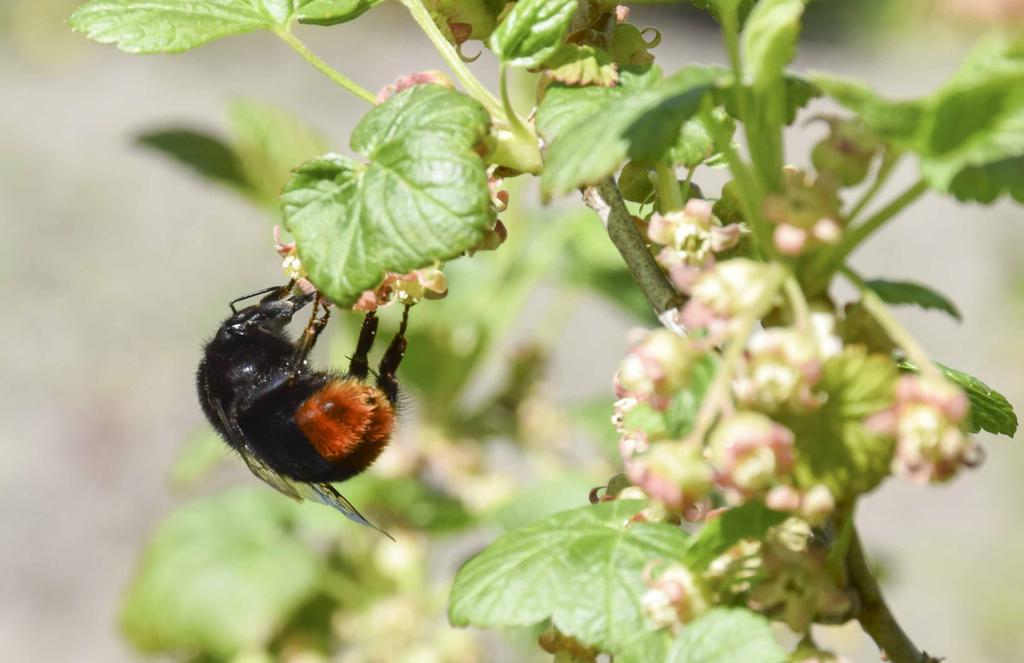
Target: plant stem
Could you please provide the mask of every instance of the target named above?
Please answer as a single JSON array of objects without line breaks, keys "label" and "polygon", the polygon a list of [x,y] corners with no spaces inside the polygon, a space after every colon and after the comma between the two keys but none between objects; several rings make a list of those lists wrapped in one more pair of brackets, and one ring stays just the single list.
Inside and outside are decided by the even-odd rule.
[{"label": "plant stem", "polygon": [[408,9],[412,17],[434,46],[456,77],[462,84],[468,94],[486,107],[494,119],[504,119],[504,114],[501,105],[491,92],[473,75],[465,65],[455,48],[451,45],[438,28],[429,12],[421,0],[400,0]]},{"label": "plant stem", "polygon": [[753,233],[755,255],[761,257],[772,254],[771,236],[761,213],[762,199],[763,195],[759,183],[747,164],[742,159],[733,146],[731,137],[713,116],[708,105],[701,110],[701,116],[706,126],[710,128],[715,142],[725,157],[739,189],[740,206],[744,218]]},{"label": "plant stem", "polygon": [[922,180],[918,180],[915,184],[881,210],[866,220],[861,224],[848,230],[833,250],[822,255],[821,259],[814,266],[813,273],[823,281],[827,281],[830,275],[841,267],[849,255],[873,233],[919,198],[928,189],[928,185]]},{"label": "plant stem", "polygon": [[802,332],[808,332],[811,330],[810,325],[810,315],[807,301],[798,281],[795,276],[789,275],[786,279],[783,286],[788,300],[793,311],[797,327]]},{"label": "plant stem", "polygon": [[888,180],[889,175],[891,174],[901,155],[887,150],[884,155],[874,181],[872,185],[858,201],[847,215],[847,222],[852,223],[857,219],[860,214],[874,198]]},{"label": "plant stem", "polygon": [[507,76],[507,70],[505,65],[501,65],[499,74],[500,78],[500,94],[503,111],[514,134],[524,138],[535,138],[532,131],[526,127],[521,119],[516,112],[512,104],[508,93]]},{"label": "plant stem", "polygon": [[659,162],[656,166],[659,211],[663,214],[673,211],[683,209],[684,201],[674,169],[667,162]]},{"label": "plant stem", "polygon": [[684,302],[684,298],[670,283],[658,265],[625,206],[620,192],[613,179],[609,178],[596,186],[588,187],[584,192],[584,202],[597,213],[605,227],[611,240],[622,256],[630,272],[653,309],[659,316],[676,308]]},{"label": "plant stem", "polygon": [[920,371],[930,377],[938,377],[942,375],[938,368],[934,365],[929,356],[910,333],[892,316],[884,302],[866,284],[850,267],[842,266],[839,271],[860,290],[862,298],[861,303],[866,311],[875,319],[892,341],[898,345],[917,366]]},{"label": "plant stem", "polygon": [[373,105],[377,104],[376,95],[353,81],[343,74],[333,68],[313,52],[297,37],[286,29],[274,29],[275,34],[291,47],[294,51],[335,83],[364,100]]},{"label": "plant stem", "polygon": [[850,582],[860,597],[862,606],[857,619],[865,631],[875,642],[884,654],[885,659],[893,663],[938,663],[938,659],[932,657],[917,648],[900,626],[886,604],[878,584],[868,565],[859,536],[854,530],[846,558]]}]

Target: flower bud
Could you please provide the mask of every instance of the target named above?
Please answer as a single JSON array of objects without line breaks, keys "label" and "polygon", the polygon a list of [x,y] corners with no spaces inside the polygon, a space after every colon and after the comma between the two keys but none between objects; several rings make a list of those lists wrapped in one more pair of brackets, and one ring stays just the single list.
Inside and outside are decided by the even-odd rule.
[{"label": "flower bud", "polygon": [[830,124],[831,134],[812,149],[812,162],[819,173],[827,174],[837,179],[840,184],[847,187],[854,186],[863,181],[869,172],[871,161],[884,147],[882,140],[865,124],[858,119],[823,118]]},{"label": "flower bud", "polygon": [[710,606],[707,591],[702,582],[685,567],[679,564],[673,564],[655,573],[655,565],[649,564],[643,571],[644,580],[649,588],[641,598],[641,604],[645,612],[652,621],[660,627],[667,627],[674,630],[680,626],[691,621],[708,610]]},{"label": "flower bud", "polygon": [[873,416],[866,423],[869,429],[881,434],[896,436],[896,451],[893,461],[893,471],[898,475],[915,483],[942,482],[951,479],[963,465],[975,465],[978,452],[976,445],[962,430],[970,407],[967,398],[961,389],[943,378],[917,375],[909,375],[901,378],[896,387],[896,405]]},{"label": "flower bud", "polygon": [[785,328],[771,328],[753,334],[748,342],[746,365],[735,381],[733,387],[738,400],[745,405],[767,412],[774,412],[784,406],[798,412],[805,412],[818,406],[821,400],[811,392],[821,375],[821,363],[814,339],[793,329]]},{"label": "flower bud", "polygon": [[665,329],[646,331],[635,338],[631,350],[621,364],[615,378],[617,391],[641,399],[650,399],[654,407],[663,407],[671,396],[689,382],[691,369],[697,354],[688,341]]},{"label": "flower bud", "polygon": [[766,218],[777,225],[772,237],[777,249],[785,255],[796,256],[822,243],[834,243],[839,240],[842,232],[839,209],[839,199],[833,186],[825,178],[816,178],[793,167],[786,167],[783,192],[766,196],[763,208]]},{"label": "flower bud", "polygon": [[765,302],[767,289],[777,284],[775,267],[744,258],[735,258],[717,264],[711,269],[702,274],[691,289],[691,299],[682,310],[681,321],[690,329],[707,329],[712,335],[726,330],[730,319],[737,315],[761,316],[771,303]]},{"label": "flower bud", "polygon": [[824,522],[833,512],[836,506],[835,498],[826,486],[820,484],[812,487],[806,491],[802,497],[799,509],[801,515],[812,525],[818,525]]},{"label": "flower bud", "polygon": [[649,450],[642,455],[635,456],[627,463],[626,472],[631,481],[653,500],[657,500],[676,513],[682,513],[707,495],[712,485],[713,472],[697,446],[678,442],[659,442],[650,445]]},{"label": "flower bud", "polygon": [[718,424],[711,436],[709,443],[712,462],[716,470],[716,483],[739,492],[741,496],[749,496],[766,491],[779,479],[785,476],[793,465],[793,435],[790,430],[761,414],[753,412],[740,412]]}]

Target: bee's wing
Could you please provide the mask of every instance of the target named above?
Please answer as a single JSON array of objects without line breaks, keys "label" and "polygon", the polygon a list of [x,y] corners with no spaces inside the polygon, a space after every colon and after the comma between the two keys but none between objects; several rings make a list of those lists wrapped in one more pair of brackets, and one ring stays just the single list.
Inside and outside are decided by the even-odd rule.
[{"label": "bee's wing", "polygon": [[226,430],[232,437],[241,456],[253,474],[285,496],[299,501],[305,499],[332,507],[354,522],[374,529],[391,538],[389,534],[368,521],[350,502],[328,483],[307,483],[295,481],[281,475],[265,464],[251,448],[245,440],[235,422],[228,417],[218,402],[213,404]]}]

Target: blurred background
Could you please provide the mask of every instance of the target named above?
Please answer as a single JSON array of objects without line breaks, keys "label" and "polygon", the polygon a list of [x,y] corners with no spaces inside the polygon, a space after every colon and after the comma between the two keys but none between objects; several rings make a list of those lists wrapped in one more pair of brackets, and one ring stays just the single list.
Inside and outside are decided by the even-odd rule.
[{"label": "blurred background", "polygon": [[[449,265],[450,298],[414,309],[409,355],[401,374],[411,397],[398,440],[370,474],[345,484],[345,494],[398,539],[394,544],[319,507],[294,505],[261,485],[209,434],[194,396],[193,374],[203,340],[214,332],[233,296],[283,281],[270,234],[278,216],[269,200],[288,166],[325,148],[342,150],[365,105],[332,85],[269,34],[236,36],[179,56],[132,57],[72,34],[63,24],[78,0],[5,0],[0,6],[0,264],[4,342],[0,347],[0,500],[0,652],[10,661],[322,661],[327,649],[343,662],[541,661],[532,631],[497,635],[451,629],[444,616],[447,585],[461,562],[502,530],[586,501],[588,491],[616,471],[610,383],[631,327],[650,322],[595,220],[574,206],[541,208],[531,183],[513,185],[506,246]],[[986,465],[943,488],[917,488],[892,480],[862,502],[859,519],[868,549],[881,566],[892,608],[917,643],[951,661],[1024,661],[1024,538],[1018,515],[1024,503],[1021,442],[983,435]],[[962,325],[935,314],[898,311],[936,359],[980,377],[1024,408],[1024,236],[1023,211],[1005,202],[982,208],[929,196],[853,258],[864,276],[920,279],[952,297],[965,313]],[[891,96],[918,97],[944,81],[980,30],[1024,16],[1024,2],[1009,0],[813,2],[797,66],[857,76]],[[297,29],[328,61],[374,91],[406,72],[443,66],[400,7],[386,2],[352,25]],[[691,62],[724,62],[715,26],[684,3],[668,9],[635,9],[632,22],[664,29],[657,60],[668,71]],[[852,626],[825,631],[820,639],[856,661],[878,660],[873,646]],[[338,315],[316,361],[341,365],[350,348],[355,316]],[[797,124],[791,131],[790,160],[802,166],[823,128]],[[221,158],[205,177],[183,166],[192,153]],[[725,173],[704,169],[695,179],[707,193],[717,193]],[[485,53],[472,68],[493,84],[495,64]],[[914,176],[910,168],[891,184],[898,191]],[[807,114],[830,108],[818,101]]]}]

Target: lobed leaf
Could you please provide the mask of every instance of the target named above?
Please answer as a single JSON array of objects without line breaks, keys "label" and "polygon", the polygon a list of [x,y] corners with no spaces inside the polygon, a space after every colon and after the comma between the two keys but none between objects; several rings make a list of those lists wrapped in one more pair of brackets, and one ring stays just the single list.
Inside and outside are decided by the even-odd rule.
[{"label": "lobed leaf", "polygon": [[363,291],[380,283],[387,271],[403,273],[457,256],[477,245],[494,221],[483,158],[478,151],[488,134],[490,120],[484,107],[466,95],[436,85],[419,85],[404,90],[369,112],[358,124],[350,139],[353,149],[370,159],[367,165],[333,153],[298,166],[282,195],[286,227],[294,235],[303,265],[318,288],[339,305],[350,306]]},{"label": "lobed leaf", "polygon": [[651,655],[647,660],[663,660],[667,637],[664,633],[651,631],[639,602],[645,587],[641,575],[649,559],[679,560],[687,537],[678,527],[663,523],[626,522],[643,507],[644,502],[618,500],[559,513],[499,538],[459,570],[451,593],[449,616],[454,625],[487,627],[532,625],[550,619],[556,628],[588,645],[613,654],[624,652],[623,660],[637,660],[638,650]]},{"label": "lobed leaf", "polygon": [[185,51],[225,36],[263,29],[287,28],[296,8],[297,0],[91,0],[77,9],[68,20],[71,27],[93,40],[102,43],[112,43],[125,52],[134,53],[168,53]]},{"label": "lobed leaf", "polygon": [[865,285],[887,303],[895,305],[916,305],[924,309],[937,310],[943,311],[958,321],[962,321],[962,316],[955,304],[945,296],[926,286],[914,282],[894,281],[877,279],[866,281]]},{"label": "lobed leaf", "polygon": [[538,67],[557,51],[568,33],[571,19],[578,6],[578,0],[518,0],[491,35],[489,45],[501,62],[514,66],[527,67]]},{"label": "lobed leaf", "polygon": [[863,424],[866,418],[892,405],[897,368],[889,357],[881,354],[868,354],[862,346],[849,346],[841,353],[825,362],[820,387],[827,395],[827,401],[812,413],[800,415],[786,414],[778,416],[779,422],[791,429],[795,435],[796,459],[794,475],[800,487],[805,489],[823,483],[840,502],[874,489],[889,473],[894,444],[893,438],[872,432]]},{"label": "lobed leaf", "polygon": [[540,182],[544,196],[562,195],[576,188],[595,184],[613,173],[628,159],[646,163],[658,162],[676,142],[684,122],[696,113],[720,72],[717,68],[689,67],[666,79],[657,88],[637,91],[611,103],[601,103],[598,111],[588,114],[560,133],[547,150],[545,168]]},{"label": "lobed leaf", "polygon": [[740,608],[714,608],[684,627],[669,649],[665,663],[784,663],[789,657],[774,639],[768,620],[759,614]]}]

